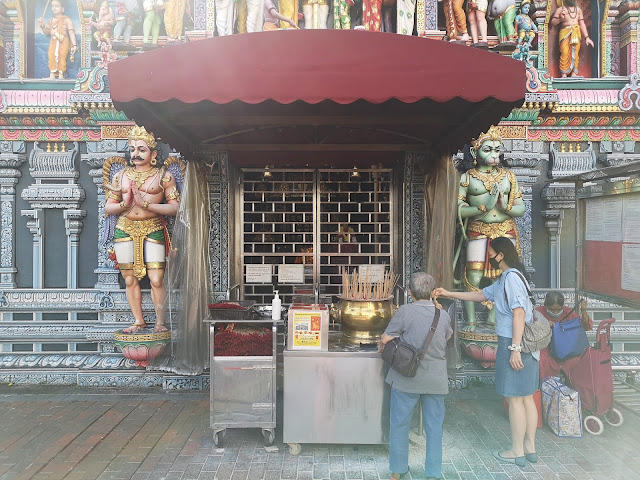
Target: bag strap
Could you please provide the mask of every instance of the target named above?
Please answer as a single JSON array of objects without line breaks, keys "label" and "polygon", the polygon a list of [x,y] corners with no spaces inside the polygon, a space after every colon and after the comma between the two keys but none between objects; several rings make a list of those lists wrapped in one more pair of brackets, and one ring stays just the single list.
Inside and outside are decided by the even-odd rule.
[{"label": "bag strap", "polygon": [[439,308],[435,307],[435,313],[429,333],[425,342],[425,344],[420,356],[421,360],[424,357],[434,335],[437,328],[439,322],[440,312]]},{"label": "bag strap", "polygon": [[[516,273],[520,278],[524,284],[531,303],[532,303],[532,306],[535,306],[535,299],[529,287],[528,283],[520,271],[516,270],[512,273]],[[509,305],[508,300],[506,289],[506,280],[505,282],[504,295],[507,306]],[[513,272],[509,272],[507,273],[511,273]]]}]

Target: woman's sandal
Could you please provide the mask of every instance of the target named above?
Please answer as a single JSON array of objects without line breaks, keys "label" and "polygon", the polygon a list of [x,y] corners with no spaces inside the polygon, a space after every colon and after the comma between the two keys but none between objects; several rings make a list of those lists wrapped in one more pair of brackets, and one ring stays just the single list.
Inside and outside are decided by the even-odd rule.
[{"label": "woman's sandal", "polygon": [[148,327],[146,323],[134,323],[130,325],[130,327],[123,329],[123,333],[130,334],[135,333]]},{"label": "woman's sandal", "polygon": [[538,459],[537,453],[533,452],[535,453],[525,453],[526,460],[530,462],[531,463],[537,463]]}]

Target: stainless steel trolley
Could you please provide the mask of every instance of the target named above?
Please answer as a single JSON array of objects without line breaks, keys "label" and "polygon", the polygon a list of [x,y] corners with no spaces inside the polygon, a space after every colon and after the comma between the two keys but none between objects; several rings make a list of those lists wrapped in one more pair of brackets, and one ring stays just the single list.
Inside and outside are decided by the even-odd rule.
[{"label": "stainless steel trolley", "polygon": [[[265,445],[271,445],[275,439],[276,417],[276,380],[277,326],[282,321],[275,321],[270,318],[240,320],[220,319],[209,319],[210,327],[210,425],[213,430],[213,439],[216,446],[222,447],[226,428],[262,428]],[[272,356],[216,356],[214,349],[214,337],[216,323],[231,323],[239,324],[263,324],[270,323],[272,336]]]}]

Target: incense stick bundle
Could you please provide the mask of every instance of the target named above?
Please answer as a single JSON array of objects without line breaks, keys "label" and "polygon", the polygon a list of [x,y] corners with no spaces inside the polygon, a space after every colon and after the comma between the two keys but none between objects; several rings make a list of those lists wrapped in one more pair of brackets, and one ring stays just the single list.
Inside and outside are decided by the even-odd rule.
[{"label": "incense stick bundle", "polygon": [[374,282],[367,270],[363,277],[355,269],[350,275],[345,268],[341,268],[342,284],[342,298],[346,300],[370,300],[374,301],[385,300],[393,295],[394,290],[400,276],[395,274],[391,271],[387,271],[379,282]]}]

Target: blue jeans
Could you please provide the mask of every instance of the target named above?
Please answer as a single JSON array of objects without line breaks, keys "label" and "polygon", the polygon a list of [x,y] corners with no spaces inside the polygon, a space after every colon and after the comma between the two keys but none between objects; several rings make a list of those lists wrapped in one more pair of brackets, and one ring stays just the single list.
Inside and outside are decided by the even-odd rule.
[{"label": "blue jeans", "polygon": [[425,474],[429,477],[441,478],[442,472],[442,450],[443,424],[445,412],[444,395],[406,393],[391,387],[390,414],[389,455],[389,468],[392,473],[398,473],[402,474],[408,471],[409,441],[409,434],[414,407],[420,400],[422,411],[422,415],[427,444],[425,463]]}]

